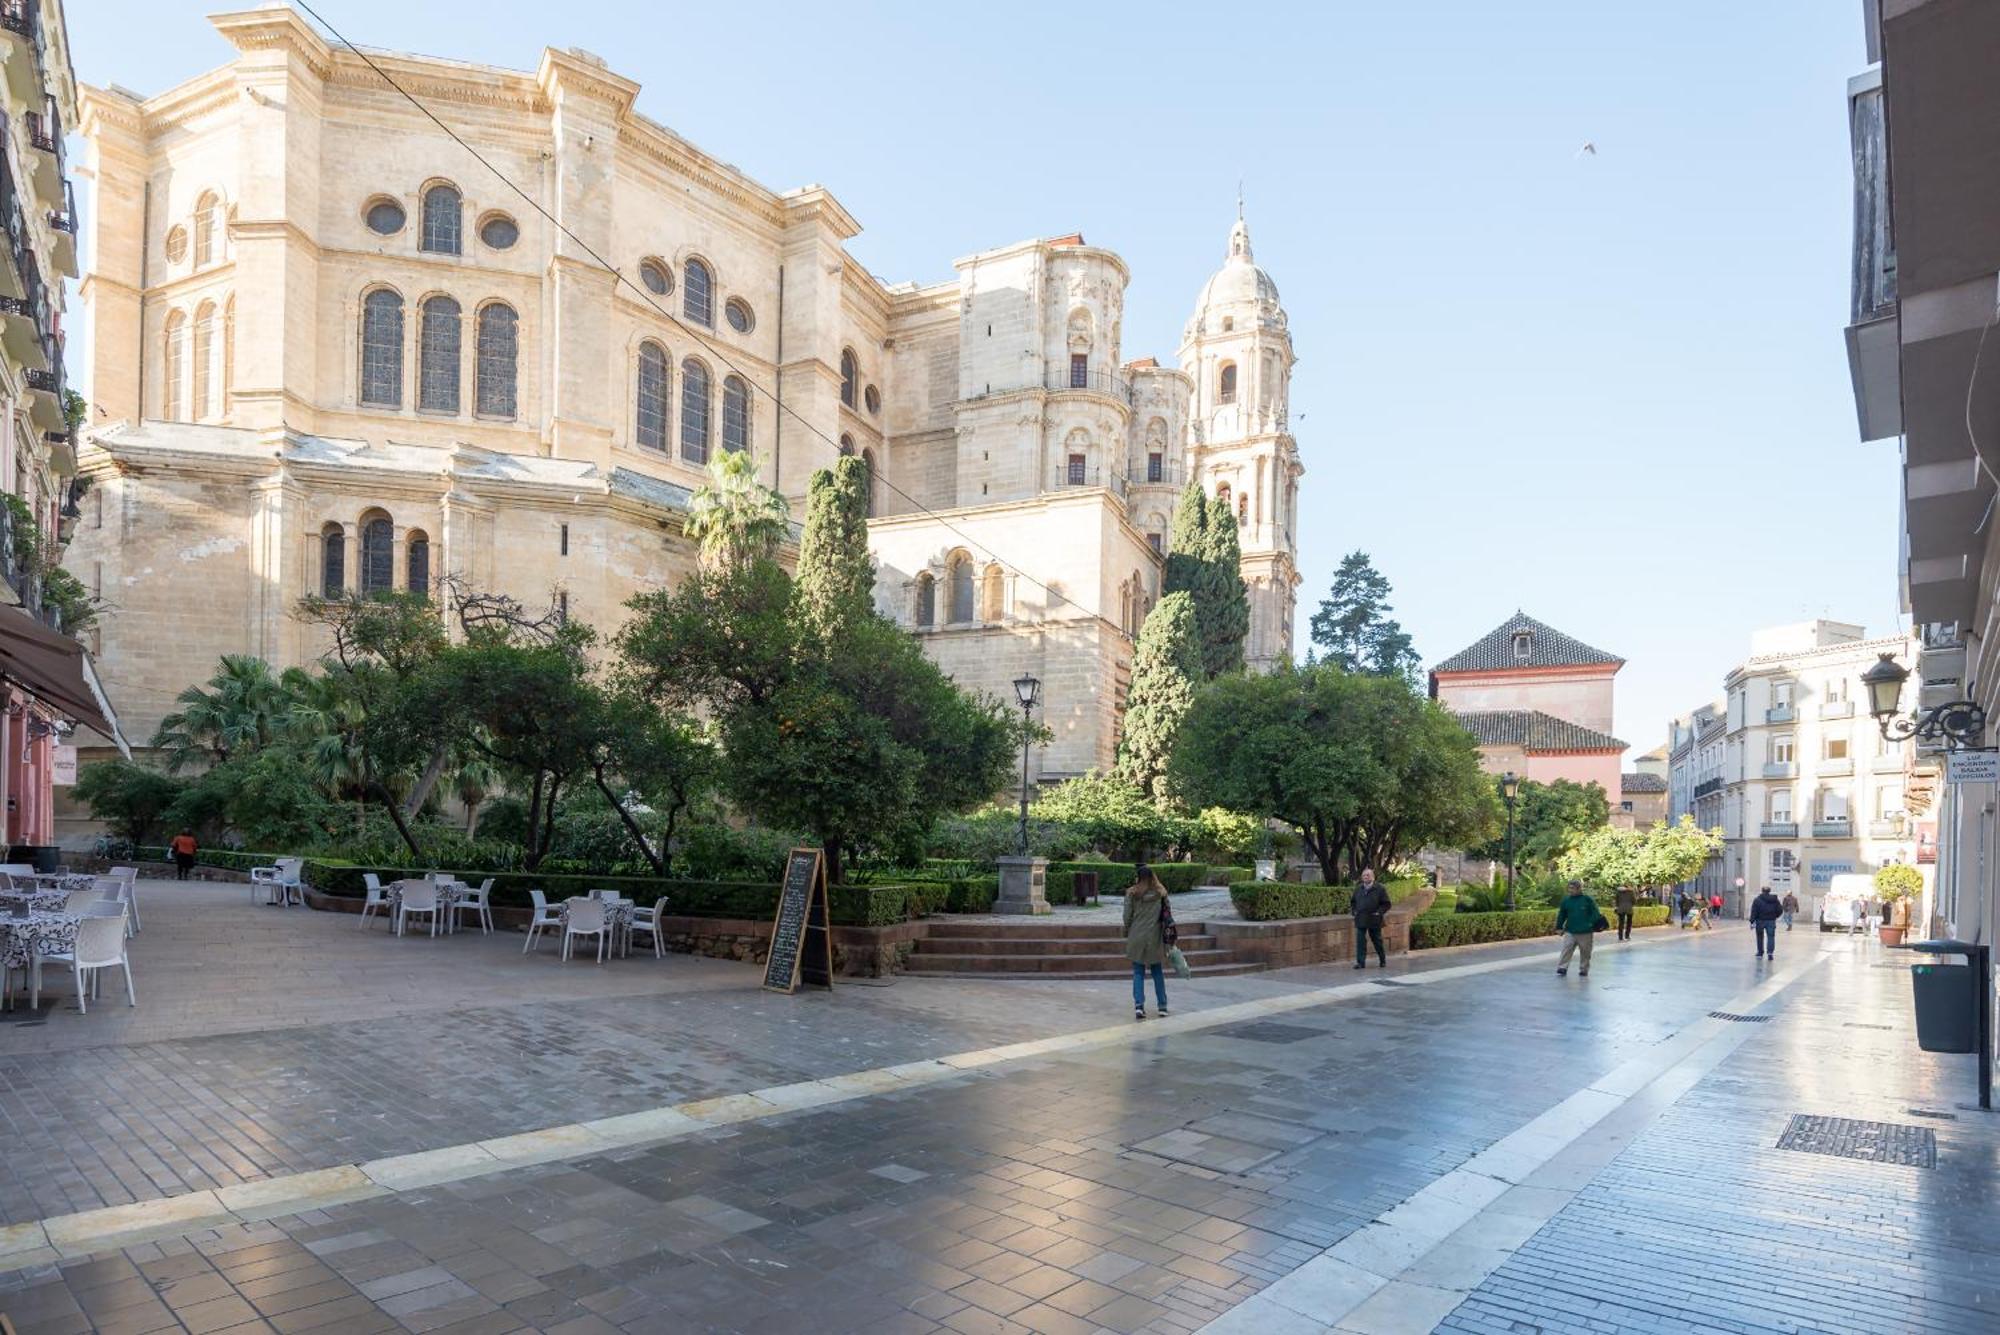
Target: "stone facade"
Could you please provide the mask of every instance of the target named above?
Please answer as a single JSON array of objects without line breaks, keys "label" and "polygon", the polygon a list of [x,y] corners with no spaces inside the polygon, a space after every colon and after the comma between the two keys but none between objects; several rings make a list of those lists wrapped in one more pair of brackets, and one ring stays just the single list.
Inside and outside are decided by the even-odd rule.
[{"label": "stone facade", "polygon": [[95,423],[82,463],[100,490],[71,553],[72,569],[105,592],[102,655],[138,738],[226,651],[300,664],[317,650],[286,610],[318,589],[399,587],[449,574],[534,601],[557,597],[608,632],[632,592],[678,582],[693,566],[680,514],[712,451],[752,449],[769,483],[799,504],[811,472],[850,452],[873,467],[878,607],[910,628],[962,684],[1011,699],[1011,678],[1035,671],[1057,740],[1036,760],[1044,779],[1110,763],[1138,624],[1159,594],[1164,539],[1186,480],[1237,498],[1253,609],[1252,664],[1290,657],[1299,461],[1286,414],[1292,354],[1286,318],[1240,219],[1184,333],[1179,369],[1123,359],[1124,261],[1076,236],[1023,242],[959,259],[951,282],[885,286],[845,252],[859,226],[823,187],[772,192],[633,110],[638,87],[586,52],[546,50],[532,74],[382,52],[372,58],[561,220],[550,224],[351,53],[331,48],[297,13],[273,6],[211,20],[238,53],[230,63],[152,98],[90,88],[81,103],[96,192],[89,301]]}]

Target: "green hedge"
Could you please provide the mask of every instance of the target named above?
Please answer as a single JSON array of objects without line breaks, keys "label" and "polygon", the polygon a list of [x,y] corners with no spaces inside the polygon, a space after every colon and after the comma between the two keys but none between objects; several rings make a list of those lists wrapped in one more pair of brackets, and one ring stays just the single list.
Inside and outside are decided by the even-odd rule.
[{"label": "green hedge", "polygon": [[[1556,909],[1517,910],[1513,912],[1441,913],[1432,909],[1412,920],[1411,949],[1446,947],[1549,936],[1555,932]],[[1664,905],[1640,905],[1634,911],[1634,927],[1651,927],[1665,924],[1668,912]]]},{"label": "green hedge", "polygon": [[1436,898],[1427,913],[1443,915],[1453,914],[1456,910],[1458,899],[1457,891],[1453,888],[1441,887],[1437,892]]},{"label": "green hedge", "polygon": [[[1231,898],[1241,916],[1250,921],[1271,921],[1316,917],[1351,915],[1353,886],[1252,881],[1230,885]],[[1424,877],[1416,876],[1384,882],[1391,904],[1400,904],[1425,885]]]}]

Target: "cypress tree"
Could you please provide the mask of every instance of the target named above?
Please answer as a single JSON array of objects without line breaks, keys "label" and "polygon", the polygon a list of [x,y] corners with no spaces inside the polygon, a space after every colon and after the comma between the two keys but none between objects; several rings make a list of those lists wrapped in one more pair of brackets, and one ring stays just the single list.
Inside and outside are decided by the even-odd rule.
[{"label": "cypress tree", "polygon": [[1244,647],[1250,619],[1246,587],[1240,573],[1241,554],[1237,520],[1225,504],[1210,506],[1205,555],[1196,601],[1205,672],[1209,679],[1244,668]]},{"label": "cypress tree", "polygon": [[1167,548],[1163,594],[1180,591],[1195,593],[1207,548],[1208,502],[1199,482],[1190,482],[1185,488],[1175,511]]},{"label": "cypress tree", "polygon": [[1165,773],[1175,737],[1192,703],[1204,670],[1192,594],[1185,592],[1167,593],[1145,618],[1136,647],[1133,674],[1116,767],[1119,774],[1157,801],[1165,799]]},{"label": "cypress tree", "polygon": [[872,611],[874,568],[867,544],[867,464],[857,457],[842,457],[832,468],[819,470],[811,477],[795,582],[794,605],[803,624],[823,640]]}]

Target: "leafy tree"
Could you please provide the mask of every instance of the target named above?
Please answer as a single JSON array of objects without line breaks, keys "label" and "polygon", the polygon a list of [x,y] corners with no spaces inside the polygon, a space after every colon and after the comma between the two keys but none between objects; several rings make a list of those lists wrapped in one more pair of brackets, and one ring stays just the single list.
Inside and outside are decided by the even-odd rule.
[{"label": "leafy tree", "polygon": [[119,759],[89,765],[80,772],[73,791],[76,798],[85,804],[94,819],[102,822],[113,835],[136,844],[150,843],[162,829],[165,814],[188,784],[144,765]]},{"label": "leafy tree", "polygon": [[1918,868],[1907,864],[1893,863],[1883,866],[1874,875],[1874,887],[1882,899],[1892,902],[1910,898],[1921,893],[1923,886],[1923,878]]},{"label": "leafy tree", "polygon": [[1230,861],[1252,855],[1269,842],[1270,832],[1265,823],[1254,816],[1218,807],[1201,809],[1188,823],[1188,838],[1197,859],[1211,862]]},{"label": "leafy tree", "polygon": [[1389,614],[1390,582],[1374,568],[1367,554],[1358,550],[1344,557],[1335,573],[1331,589],[1310,620],[1311,643],[1326,654],[1324,660],[1350,672],[1415,679],[1420,663],[1409,636]]},{"label": "leafy tree", "polygon": [[1091,847],[1122,860],[1139,860],[1163,848],[1177,832],[1175,823],[1144,789],[1121,777],[1093,772],[1052,787],[1030,805],[1030,820],[1063,825],[1087,838]]},{"label": "leafy tree", "polygon": [[801,617],[825,640],[840,627],[866,617],[871,609],[875,571],[867,544],[869,468],[863,460],[851,456],[840,458],[832,468],[815,471],[809,483],[806,520],[801,539],[793,600]]},{"label": "leafy tree", "polygon": [[1605,891],[1628,885],[1637,889],[1655,889],[1682,883],[1699,874],[1708,860],[1724,847],[1721,829],[1701,830],[1688,815],[1674,825],[1659,821],[1646,830],[1619,830],[1606,827],[1586,836],[1558,859],[1560,875],[1579,880],[1595,891]]},{"label": "leafy tree", "polygon": [[[1548,784],[1523,779],[1516,798],[1514,852],[1516,867],[1534,875],[1552,872],[1560,855],[1588,834],[1604,827],[1609,819],[1608,801],[1602,788],[1595,783],[1581,784],[1560,778]],[[1505,858],[1504,820],[1501,834],[1466,851],[1470,856],[1495,862]],[[1488,776],[1498,793],[1499,776]]]},{"label": "leafy tree", "polygon": [[164,753],[169,773],[179,773],[188,767],[221,763],[240,751],[253,750],[270,743],[280,730],[291,705],[290,694],[268,662],[253,655],[224,655],[206,687],[190,686],[176,697],[176,709],[164,716],[150,744]]},{"label": "leafy tree", "polygon": [[1296,827],[1330,883],[1366,867],[1388,868],[1406,851],[1432,843],[1459,846],[1488,836],[1498,807],[1492,785],[1480,771],[1474,739],[1444,709],[1419,695],[1407,680],[1351,674],[1323,665],[1308,669],[1287,667],[1268,675],[1223,677],[1204,687],[1183,726],[1169,769],[1170,790],[1196,807],[1219,806],[1278,819]]},{"label": "leafy tree", "polygon": [[1163,593],[1188,592],[1192,602],[1206,679],[1243,666],[1242,644],[1248,633],[1248,602],[1240,571],[1240,545],[1235,518],[1225,503],[1208,501],[1198,481],[1186,487],[1176,510],[1169,539]]},{"label": "leafy tree", "polygon": [[703,562],[711,568],[729,568],[772,555],[789,533],[789,506],[782,495],[764,486],[759,477],[762,462],[747,451],[720,451],[708,463],[706,481],[693,492],[684,531],[698,545]]},{"label": "leafy tree", "polygon": [[1166,594],[1147,616],[1138,638],[1116,772],[1157,802],[1165,797],[1165,775],[1173,744],[1204,674],[1192,596],[1185,591]]}]

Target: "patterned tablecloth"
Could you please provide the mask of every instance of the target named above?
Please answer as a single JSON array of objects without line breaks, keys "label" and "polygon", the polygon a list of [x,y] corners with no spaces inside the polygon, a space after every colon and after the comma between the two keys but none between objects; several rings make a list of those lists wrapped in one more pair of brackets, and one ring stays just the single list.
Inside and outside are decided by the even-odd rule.
[{"label": "patterned tablecloth", "polygon": [[24,918],[8,913],[0,914],[0,962],[10,969],[26,969],[37,955],[45,958],[54,954],[66,954],[74,951],[83,916],[64,913],[33,912]]},{"label": "patterned tablecloth", "polygon": [[0,889],[0,913],[10,913],[22,908],[40,912],[58,912],[66,906],[69,892],[61,889],[34,889],[12,890]]},{"label": "patterned tablecloth", "polygon": [[[448,930],[454,929],[457,921],[456,907],[459,901],[471,894],[470,888],[458,883],[443,883],[438,885],[438,904],[440,915],[440,926]],[[392,923],[400,912],[403,894],[403,882],[397,881],[387,887],[390,916]]]},{"label": "patterned tablecloth", "polygon": [[[630,931],[636,911],[636,904],[629,900],[601,901],[605,910],[605,922],[611,932],[613,944],[629,950]],[[567,928],[572,900],[565,900],[558,907],[558,919],[563,928]]]}]

